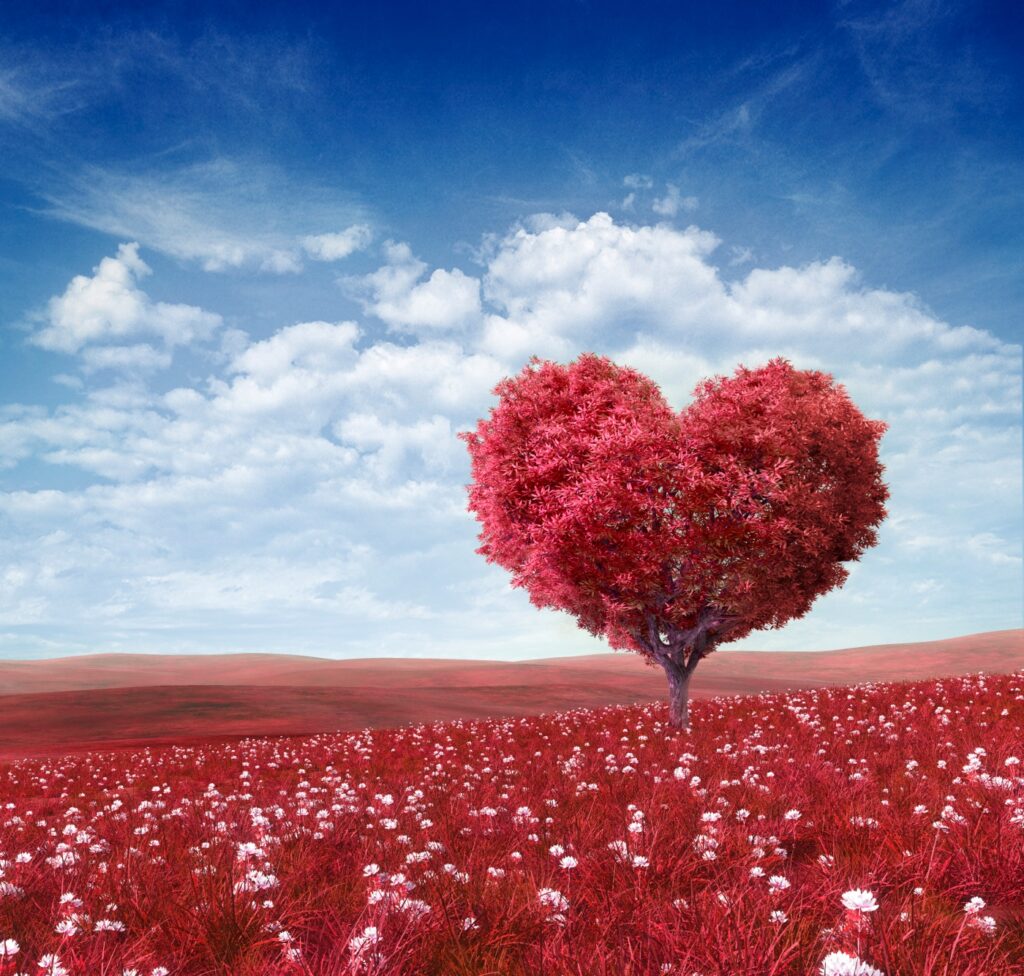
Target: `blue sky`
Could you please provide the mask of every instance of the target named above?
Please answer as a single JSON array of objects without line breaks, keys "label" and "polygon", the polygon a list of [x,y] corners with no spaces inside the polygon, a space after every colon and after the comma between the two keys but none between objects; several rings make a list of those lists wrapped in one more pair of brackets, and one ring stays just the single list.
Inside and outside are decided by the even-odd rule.
[{"label": "blue sky", "polygon": [[142,13],[96,3],[53,6],[6,4],[0,47],[0,656],[32,657],[100,651],[286,651],[342,656],[528,657],[602,650],[567,617],[536,610],[475,552],[477,526],[464,510],[469,461],[457,436],[495,403],[490,389],[535,354],[565,362],[588,349],[648,371],[680,408],[700,377],[787,354],[797,365],[831,370],[867,412],[891,424],[882,449],[893,495],[881,542],[805,620],[748,638],[741,647],[803,649],[934,638],[1021,625],[1021,334],[1024,201],[1021,22],[999,4],[582,4],[318,6],[148,5]]}]

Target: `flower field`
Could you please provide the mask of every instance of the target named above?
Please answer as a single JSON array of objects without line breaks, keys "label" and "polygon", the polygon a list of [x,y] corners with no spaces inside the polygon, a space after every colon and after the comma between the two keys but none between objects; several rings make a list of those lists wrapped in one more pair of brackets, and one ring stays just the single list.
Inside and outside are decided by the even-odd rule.
[{"label": "flower field", "polygon": [[150,976],[348,974],[475,976],[486,974],[745,976],[1011,976],[1024,970],[1024,673],[697,701],[689,733],[671,731],[663,704],[575,711],[532,718],[439,724],[380,731],[20,760],[0,766],[0,976]]}]

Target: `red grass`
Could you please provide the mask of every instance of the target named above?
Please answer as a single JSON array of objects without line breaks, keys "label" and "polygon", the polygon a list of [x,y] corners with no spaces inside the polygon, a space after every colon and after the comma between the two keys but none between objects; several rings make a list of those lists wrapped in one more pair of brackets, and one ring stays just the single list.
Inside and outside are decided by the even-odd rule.
[{"label": "red grass", "polygon": [[[99,976],[165,966],[173,976],[367,973],[376,976],[523,974],[809,976],[832,951],[855,953],[889,976],[986,976],[1024,974],[1024,781],[1024,741],[1024,673],[696,701],[692,733],[672,732],[661,704],[347,734],[20,760],[0,769],[0,940],[16,939],[21,951],[0,973],[39,972],[38,956],[56,952],[68,973]],[[839,900],[852,887],[870,890],[880,906],[860,922]],[[357,952],[350,940],[375,926],[380,941]],[[563,920],[552,919],[558,897],[538,898],[542,889],[554,889],[568,901]],[[963,911],[974,896],[988,904],[976,917]],[[100,918],[123,925],[123,932],[95,931]],[[988,935],[972,918],[991,916],[996,931]],[[790,886],[772,895],[771,876],[785,877]],[[81,933],[54,931],[62,919]],[[624,842],[626,862],[608,847]]]}]

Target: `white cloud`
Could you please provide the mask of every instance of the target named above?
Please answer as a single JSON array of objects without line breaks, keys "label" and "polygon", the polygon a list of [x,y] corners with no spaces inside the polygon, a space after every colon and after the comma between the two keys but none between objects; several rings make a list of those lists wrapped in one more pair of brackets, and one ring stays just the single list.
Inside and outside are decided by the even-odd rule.
[{"label": "white cloud", "polygon": [[246,374],[257,382],[266,385],[287,376],[303,378],[312,373],[328,373],[351,363],[355,358],[354,344],[361,333],[355,322],[331,323],[316,321],[286,327],[267,339],[249,346],[234,359],[232,372]]},{"label": "white cloud", "polygon": [[93,373],[103,369],[141,372],[148,372],[167,368],[171,362],[171,353],[165,350],[159,350],[148,344],[137,344],[125,346],[109,346],[87,347],[81,351],[83,373]]},{"label": "white cloud", "polygon": [[269,611],[329,612],[353,620],[388,620],[408,617],[426,619],[433,615],[427,607],[382,599],[366,588],[350,583],[360,576],[358,565],[352,558],[345,560],[328,557],[303,562],[278,557],[245,558],[230,557],[216,560],[207,569],[177,570],[142,577],[132,583],[136,598],[144,599],[154,607],[175,611],[186,607],[191,612],[224,612],[257,617]]},{"label": "white cloud", "polygon": [[521,227],[508,234],[490,260],[484,279],[484,298],[500,311],[487,316],[478,348],[509,363],[523,360],[533,353],[556,357],[570,355],[572,348],[606,344],[614,333],[630,332],[651,323],[661,326],[672,323],[701,333],[718,325],[703,313],[710,303],[717,309],[726,290],[706,258],[718,245],[716,236],[692,227],[681,233],[665,225],[632,227],[615,223],[609,215],[600,212],[586,221],[534,231]]},{"label": "white cloud", "polygon": [[623,185],[633,190],[644,189],[650,189],[653,185],[653,181],[651,177],[645,174],[635,173],[626,175],[623,179]]},{"label": "white cloud", "polygon": [[372,451],[368,469],[384,481],[393,477],[407,454],[412,451],[419,455],[425,468],[437,475],[446,474],[461,458],[462,446],[454,437],[451,422],[447,417],[436,414],[428,420],[419,421],[409,425],[382,421],[375,413],[355,413],[335,423],[333,431],[338,440],[345,444]]},{"label": "white cloud", "polygon": [[159,171],[123,171],[93,167],[62,181],[61,187],[45,194],[51,216],[120,237],[131,239],[183,261],[196,262],[207,271],[222,272],[234,269],[253,269],[278,275],[301,271],[304,244],[312,227],[366,224],[366,208],[336,190],[294,186],[285,172],[262,165],[219,157],[208,162]]},{"label": "white cloud", "polygon": [[466,275],[459,269],[433,271],[425,281],[420,281],[428,266],[414,257],[407,244],[389,242],[386,246],[387,263],[375,272],[362,277],[346,279],[346,283],[361,300],[365,311],[385,322],[394,331],[417,333],[461,328],[478,319],[481,313],[479,280]]},{"label": "white cloud", "polygon": [[729,263],[730,266],[736,266],[752,262],[754,257],[752,248],[733,245],[730,248],[731,257]]},{"label": "white cloud", "polygon": [[[32,341],[44,349],[74,354],[88,344],[149,333],[159,336],[167,346],[186,345],[198,339],[207,339],[221,323],[220,316],[190,305],[154,302],[137,287],[138,280],[151,272],[139,256],[137,242],[120,245],[116,256],[104,258],[94,270],[93,276],[78,275],[74,277],[63,294],[52,299],[47,308],[47,324],[34,334]],[[123,364],[156,368],[158,355],[144,346],[135,348],[135,353],[119,352],[93,353],[92,365],[98,369]]]},{"label": "white cloud", "polygon": [[341,232],[307,236],[303,238],[302,245],[307,254],[315,260],[324,261],[335,261],[343,259],[366,247],[372,238],[372,229],[366,224],[356,224]]},{"label": "white cloud", "polygon": [[[756,268],[729,284],[714,262],[719,239],[701,229],[627,225],[599,213],[586,220],[542,214],[486,241],[479,254],[485,269],[460,306],[456,271],[432,270],[404,245],[388,244],[386,266],[358,283],[368,311],[409,336],[385,342],[354,321],[316,321],[284,326],[261,338],[223,329],[214,375],[159,391],[145,385],[145,373],[186,330],[136,287],[144,266],[130,247],[53,301],[51,348],[80,350],[85,386],[70,403],[51,410],[14,404],[0,407],[0,449],[7,485],[19,485],[19,463],[32,462],[39,487],[0,492],[0,514],[7,529],[0,584],[0,646],[15,647],[3,634],[33,627],[34,648],[59,633],[78,649],[224,650],[253,648],[347,655],[384,653],[522,657],[603,649],[565,618],[537,611],[475,552],[477,525],[465,510],[468,457],[456,435],[487,413],[496,381],[520,370],[532,352],[564,360],[591,349],[649,373],[678,409],[699,379],[783,354],[801,367],[831,370],[866,412],[891,424],[882,447],[893,495],[880,546],[867,555],[843,590],[824,599],[808,618],[779,632],[748,637],[746,646],[806,648],[934,637],[1013,624],[1019,602],[1020,350],[976,329],[942,323],[915,297],[872,287],[838,257],[797,268]],[[47,465],[74,470],[77,480],[46,482]],[[106,369],[116,367],[132,379],[105,386]],[[125,338],[149,333],[165,338],[164,348]],[[442,321],[462,331],[439,336]]]},{"label": "white cloud", "polygon": [[658,215],[671,218],[677,216],[680,211],[689,212],[696,210],[699,204],[698,199],[694,196],[683,197],[678,186],[669,182],[666,186],[666,192],[664,196],[656,199],[652,202],[652,210]]}]

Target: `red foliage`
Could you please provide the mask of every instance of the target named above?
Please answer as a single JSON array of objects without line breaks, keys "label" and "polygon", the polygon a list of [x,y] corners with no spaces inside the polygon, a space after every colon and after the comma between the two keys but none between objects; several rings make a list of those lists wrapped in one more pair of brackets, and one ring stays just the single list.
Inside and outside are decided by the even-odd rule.
[{"label": "red foliage", "polygon": [[784,359],[700,383],[692,404],[675,415],[652,380],[602,357],[585,353],[567,367],[534,358],[518,377],[505,379],[494,389],[501,401],[474,431],[461,434],[471,453],[474,483],[469,486],[469,507],[482,522],[480,553],[513,573],[513,585],[526,588],[534,605],[568,611],[588,632],[606,637],[612,647],[636,651],[665,668],[673,687],[686,686],[695,664],[720,644],[805,615],[816,597],[842,584],[848,575],[843,565],[874,544],[887,496],[877,449],[886,424],[866,418],[829,374],[795,369]]}]

